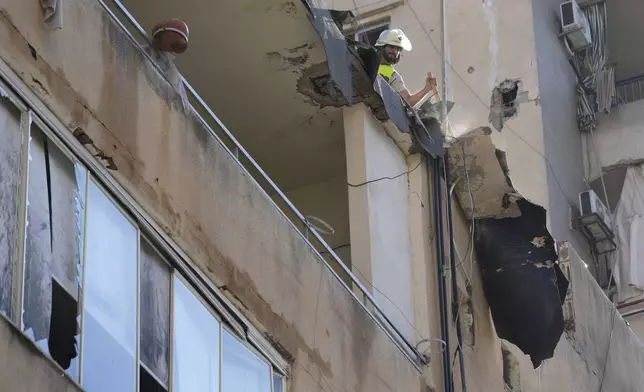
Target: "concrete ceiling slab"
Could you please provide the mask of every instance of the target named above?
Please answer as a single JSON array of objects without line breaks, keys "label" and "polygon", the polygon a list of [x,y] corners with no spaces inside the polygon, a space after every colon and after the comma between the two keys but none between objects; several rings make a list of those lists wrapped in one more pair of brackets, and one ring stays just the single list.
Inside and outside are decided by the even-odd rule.
[{"label": "concrete ceiling slab", "polygon": [[186,78],[231,131],[282,189],[293,189],[337,176],[345,172],[344,141],[341,109],[332,107],[321,108],[305,95],[297,91],[297,83],[305,69],[325,61],[324,47],[308,17],[308,11],[300,1],[270,0],[246,0],[221,2],[197,0],[121,0],[134,17],[149,31],[154,24],[165,19],[180,18],[188,23],[190,30],[190,44],[187,52],[177,57],[177,65]]}]

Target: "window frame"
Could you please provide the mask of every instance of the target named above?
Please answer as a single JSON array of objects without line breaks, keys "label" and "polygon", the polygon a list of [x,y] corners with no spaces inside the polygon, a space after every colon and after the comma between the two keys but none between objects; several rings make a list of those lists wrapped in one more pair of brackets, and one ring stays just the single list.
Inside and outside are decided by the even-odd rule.
[{"label": "window frame", "polygon": [[370,23],[366,23],[360,26],[351,33],[352,37],[355,41],[362,42],[360,40],[360,36],[370,32],[382,29],[381,32],[391,28],[391,21],[389,17],[377,20]]},{"label": "window frame", "polygon": [[[135,355],[136,371],[136,392],[140,387],[140,342],[141,239],[146,240],[170,268],[171,283],[176,275],[196,295],[200,302],[220,322],[219,345],[220,361],[223,352],[221,339],[224,328],[250,350],[269,365],[271,390],[273,390],[273,375],[279,375],[282,379],[282,388],[286,390],[287,378],[290,373],[290,364],[277,350],[223,294],[217,287],[190,259],[114,178],[109,172],[73,135],[66,125],[56,116],[49,109],[0,57],[0,94],[9,98],[21,113],[22,163],[23,170],[18,200],[19,204],[17,228],[18,250],[14,261],[14,285],[12,289],[11,318],[17,325],[21,332],[24,291],[25,256],[27,233],[26,229],[28,190],[30,137],[32,124],[36,125],[47,139],[54,144],[72,163],[81,165],[86,169],[85,186],[85,203],[87,200],[91,180],[134,226],[137,233],[137,291],[136,351]],[[65,377],[78,386],[82,386],[84,338],[84,325],[86,269],[87,224],[83,228],[83,244],[81,256],[82,274],[78,303],[80,319],[79,326],[80,337],[78,344],[79,357],[78,382],[64,372]],[[174,351],[172,341],[174,334],[174,282],[170,287],[169,371],[168,390],[172,392]],[[86,223],[89,207],[86,203],[83,219]],[[50,361],[59,366],[52,358],[37,347]],[[222,363],[220,362],[220,384]]]}]

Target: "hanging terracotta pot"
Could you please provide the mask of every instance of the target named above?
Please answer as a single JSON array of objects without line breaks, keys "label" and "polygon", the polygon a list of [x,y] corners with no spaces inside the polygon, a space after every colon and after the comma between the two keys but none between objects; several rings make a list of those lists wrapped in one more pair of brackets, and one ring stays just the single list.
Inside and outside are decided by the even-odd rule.
[{"label": "hanging terracotta pot", "polygon": [[189,33],[189,29],[187,25],[184,21],[176,19],[171,19],[159,23],[154,26],[152,31],[153,43],[156,49],[162,51],[176,53],[182,53],[186,51],[188,47]]}]

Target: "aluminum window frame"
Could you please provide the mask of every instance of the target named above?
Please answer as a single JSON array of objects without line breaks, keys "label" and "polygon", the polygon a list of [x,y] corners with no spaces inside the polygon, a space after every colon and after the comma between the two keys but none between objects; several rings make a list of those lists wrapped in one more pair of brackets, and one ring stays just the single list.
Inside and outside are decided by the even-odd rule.
[{"label": "aluminum window frame", "polygon": [[[141,240],[147,241],[170,269],[170,309],[169,376],[167,391],[172,391],[174,367],[174,298],[175,294],[174,281],[175,276],[181,280],[215,318],[219,323],[220,389],[222,372],[222,337],[224,328],[247,348],[269,365],[271,389],[273,384],[272,375],[279,374],[282,378],[282,387],[286,386],[286,378],[290,373],[290,365],[249,321],[236,310],[210,280],[201,273],[171,239],[164,234],[151,218],[116,181],[98,161],[73,137],[68,129],[33,93],[6,64],[4,60],[0,59],[0,92],[5,93],[21,113],[21,134],[26,142],[22,144],[24,173],[20,192],[19,207],[22,215],[18,223],[18,240],[22,244],[16,261],[19,272],[13,274],[18,283],[19,294],[12,294],[12,315],[20,328],[22,324],[26,235],[26,229],[29,153],[31,127],[35,125],[74,165],[80,164],[85,170],[83,242],[81,256],[81,272],[78,304],[79,308],[78,382],[65,374],[75,385],[81,386],[83,381],[85,330],[85,306],[87,235],[88,198],[90,181],[111,201],[116,208],[135,228],[137,235],[137,265],[136,302],[137,312],[136,329],[137,339],[135,353],[136,391],[140,390],[140,366],[145,366],[140,359],[140,342]],[[51,357],[39,349],[52,362]]]},{"label": "aluminum window frame", "polygon": [[[180,273],[201,296],[226,324],[236,332],[236,336],[242,336],[266,358],[278,372],[286,377],[290,374],[291,365],[251,322],[244,316],[209,278],[194,264],[190,258],[163,230],[144,209],[92,154],[73,136],[69,129],[20,78],[2,58],[0,58],[0,90],[20,104],[19,108],[29,111],[41,121],[43,133],[62,150],[70,152],[75,159],[86,168],[88,175],[87,188],[91,179],[95,179],[98,183],[136,225],[139,230],[139,235],[144,235],[160,254],[170,261],[172,268]],[[81,287],[81,298],[84,297],[85,280],[83,275],[83,287]]]}]

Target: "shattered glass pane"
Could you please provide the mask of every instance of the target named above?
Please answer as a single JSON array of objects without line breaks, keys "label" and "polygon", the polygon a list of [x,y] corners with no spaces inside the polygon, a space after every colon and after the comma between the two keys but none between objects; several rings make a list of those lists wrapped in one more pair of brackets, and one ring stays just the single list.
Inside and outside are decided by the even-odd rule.
[{"label": "shattered glass pane", "polygon": [[94,392],[126,392],[136,390],[137,366],[136,358],[137,336],[137,312],[138,230],[94,182],[90,181],[88,187],[86,233],[85,276],[83,322],[82,373],[82,383],[86,390]]},{"label": "shattered glass pane", "polygon": [[220,324],[201,301],[182,283],[180,279],[175,277],[174,282],[173,344],[173,392],[219,392],[220,336]]},{"label": "shattered glass pane", "polygon": [[83,230],[85,183],[86,170],[67,158],[37,127],[32,127],[30,147],[30,164],[29,168],[27,225],[26,236],[23,311],[23,330],[47,353],[63,367],[74,379],[78,378],[78,327],[81,253],[83,238]]},{"label": "shattered glass pane", "polygon": [[0,97],[0,312],[13,319],[12,307],[13,267],[17,250],[17,228],[19,201],[19,192],[23,170],[22,164],[23,158],[21,147],[21,138],[20,125],[21,115],[18,109],[7,100]]},{"label": "shattered glass pane", "polygon": [[170,311],[170,269],[164,262],[156,251],[142,238],[141,243],[141,253],[140,312],[141,331],[140,342],[140,356],[143,363],[158,379],[166,385],[168,384]]},{"label": "shattered glass pane", "polygon": [[271,392],[271,374],[269,364],[259,357],[228,332],[224,329],[222,339],[222,392],[236,392],[240,391],[251,392]]}]

